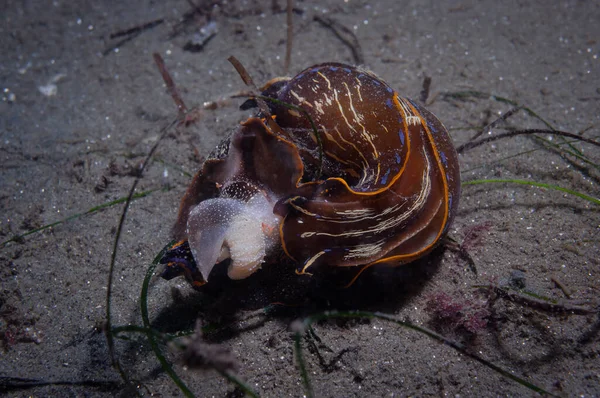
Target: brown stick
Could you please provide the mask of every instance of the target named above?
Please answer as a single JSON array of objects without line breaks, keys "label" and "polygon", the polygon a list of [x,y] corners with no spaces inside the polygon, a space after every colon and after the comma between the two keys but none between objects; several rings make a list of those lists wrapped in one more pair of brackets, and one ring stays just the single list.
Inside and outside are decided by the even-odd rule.
[{"label": "brown stick", "polygon": [[228,60],[234,67],[246,85],[252,89],[254,98],[258,104],[259,108],[264,115],[266,119],[266,123],[268,123],[272,128],[277,129],[276,124],[270,116],[269,108],[265,101],[261,98],[255,93],[260,93],[254,82],[252,78],[238,59],[233,56],[229,56]]},{"label": "brown stick", "polygon": [[496,296],[518,304],[524,305],[533,308],[549,312],[560,313],[570,313],[578,315],[584,315],[593,314],[598,312],[597,307],[596,309],[573,305],[561,301],[557,302],[551,302],[536,298],[527,296],[518,292],[510,292],[506,289],[491,284],[489,285],[476,286],[482,289],[486,289],[490,292],[493,292]]},{"label": "brown stick", "polygon": [[551,279],[556,285],[558,287],[562,290],[566,297],[570,299],[572,294],[571,290],[570,289],[566,287],[566,285],[561,282],[556,276],[552,276]]},{"label": "brown stick", "polygon": [[157,53],[153,53],[153,56],[159,70],[167,88],[168,93],[170,94],[178,110],[179,119],[182,120],[188,111],[188,109],[180,95],[174,82],[170,74],[166,68],[163,58]]},{"label": "brown stick", "polygon": [[159,25],[165,21],[161,18],[156,20],[139,25],[132,28],[127,29],[118,31],[110,34],[109,38],[112,39],[124,36],[128,36],[133,34],[137,34],[149,29],[153,28]]},{"label": "brown stick", "polygon": [[234,56],[229,56],[228,60],[234,67],[246,85],[250,87],[253,91],[258,91],[256,86],[252,78],[247,71],[241,62]]},{"label": "brown stick", "polygon": [[420,99],[421,103],[425,104],[426,103],[430,93],[430,88],[432,79],[428,76],[425,76],[423,81],[422,88],[420,95]]},{"label": "brown stick", "polygon": [[284,72],[287,76],[291,63],[292,42],[293,38],[293,24],[292,26],[293,18],[293,0],[287,0],[287,36],[286,51],[284,67]]},{"label": "brown stick", "polygon": [[554,130],[534,129],[528,129],[524,130],[520,130],[508,132],[485,138],[478,141],[471,141],[456,148],[457,153],[461,153],[466,150],[474,148],[490,142],[505,138],[521,135],[544,134],[548,134],[562,136],[576,139],[596,146],[600,147],[600,142],[572,133]]},{"label": "brown stick", "polygon": [[145,31],[153,28],[163,23],[165,21],[162,19],[158,19],[153,21],[128,29],[123,30],[110,34],[109,38],[112,39],[123,37],[125,37],[116,43],[106,48],[103,52],[103,56],[107,56],[115,50],[122,46],[127,42],[132,40]]},{"label": "brown stick", "polygon": [[473,142],[474,141],[482,135],[487,132],[490,131],[501,122],[506,120],[511,116],[522,109],[524,108],[520,107],[515,107],[506,112],[489,124],[482,129],[475,135],[469,140],[469,142]]},{"label": "brown stick", "polygon": [[364,64],[364,59],[360,45],[357,38],[351,30],[331,18],[321,17],[317,15],[313,18],[325,27],[330,29],[345,45],[349,47],[352,53],[354,60],[356,64]]}]

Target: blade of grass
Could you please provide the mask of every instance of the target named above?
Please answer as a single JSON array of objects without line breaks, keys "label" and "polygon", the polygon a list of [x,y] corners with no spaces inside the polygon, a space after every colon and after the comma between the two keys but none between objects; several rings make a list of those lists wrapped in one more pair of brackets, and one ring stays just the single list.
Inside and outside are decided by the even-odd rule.
[{"label": "blade of grass", "polygon": [[[145,333],[153,351],[159,362],[162,368],[178,387],[186,397],[194,397],[194,395],[184,382],[177,374],[163,354],[158,344],[159,340],[168,341],[191,333],[186,331],[175,335],[161,333],[152,328],[150,324],[147,304],[149,284],[154,272],[160,261],[168,249],[173,245],[174,241],[167,244],[158,254],[153,261],[147,271],[144,279],[140,298],[141,314],[144,327],[132,325],[117,328],[113,328],[113,331],[128,331]],[[214,368],[218,373],[236,386],[248,396],[258,398],[258,394],[251,389],[246,383],[241,380],[233,373]]]},{"label": "blade of grass", "polygon": [[174,164],[166,162],[164,159],[158,157],[154,157],[155,161],[165,166],[166,167],[171,168],[191,179],[194,175],[190,173],[182,168]]},{"label": "blade of grass", "polygon": [[[179,121],[176,119],[161,129],[159,138],[154,144],[147,155],[139,169],[139,173],[132,184],[125,202],[118,222],[109,265],[106,289],[105,329],[105,333],[106,337],[109,355],[113,366],[124,380],[126,384],[131,385],[127,372],[121,365],[115,351],[114,342],[112,331],[112,292],[115,266],[121,234],[124,226],[128,210],[138,184],[146,168],[153,156],[159,145],[166,136],[171,127],[172,127]],[[136,388],[137,395],[141,395]]]},{"label": "blade of grass", "polygon": [[125,325],[121,326],[114,326],[112,330],[115,337],[119,338],[121,333],[139,333],[145,335],[149,333],[154,334],[157,338],[167,342],[183,337],[189,336],[193,334],[194,330],[192,329],[175,333],[164,333],[160,332],[155,329],[136,325]]},{"label": "blade of grass", "polygon": [[244,382],[240,379],[234,374],[230,372],[226,371],[222,371],[215,369],[230,382],[235,385],[243,392],[248,396],[255,398],[259,398],[259,395],[255,392]]},{"label": "blade of grass", "polygon": [[600,199],[591,196],[566,188],[555,185],[526,180],[510,179],[483,179],[479,180],[475,180],[463,181],[462,184],[463,186],[484,184],[491,183],[507,183],[532,186],[554,190],[562,192],[573,195],[597,205],[600,205]]},{"label": "blade of grass", "polygon": [[[45,386],[78,386],[87,388],[86,393],[91,395],[91,391],[89,389],[94,388],[106,391],[116,391],[121,384],[122,380],[118,380],[114,381],[110,380],[50,380],[16,377],[0,376],[0,392],[5,393]],[[22,396],[33,396],[33,394],[24,394]]]},{"label": "blade of grass", "polygon": [[[531,109],[531,108],[521,105],[516,101],[506,98],[489,93],[474,91],[465,91],[461,92],[451,92],[442,94],[444,99],[453,98],[461,100],[465,100],[467,98],[472,97],[480,99],[484,99],[488,98],[499,102],[508,104],[514,107],[518,107],[531,116],[541,122],[551,130],[556,131],[555,127]],[[567,143],[573,153],[574,152],[584,155],[580,151],[571,144]],[[566,142],[565,138],[561,136],[562,142]]]},{"label": "blade of grass", "polygon": [[[600,165],[597,164],[588,159],[586,156],[580,156],[568,150],[560,147],[563,145],[570,143],[575,143],[579,141],[575,140],[570,141],[556,144],[544,139],[538,137],[534,137],[544,146],[548,149],[555,150],[562,153],[566,153],[575,157],[579,160],[595,168],[600,169]],[[499,164],[505,161],[522,156],[544,149],[545,148],[538,148],[516,153],[516,154],[504,157],[489,163],[484,163],[478,166],[465,170],[460,171],[465,174],[478,169],[493,166],[491,165]]]},{"label": "blade of grass", "polygon": [[568,145],[569,148],[574,148],[573,144],[575,144],[581,140],[570,140],[563,139],[563,142],[559,143],[554,143],[546,139],[540,138],[542,137],[532,136],[536,141],[546,148],[556,151],[563,156],[569,155],[574,157],[580,161],[585,163],[599,170],[600,170],[600,165],[593,162],[579,150],[576,147],[575,150],[570,150],[562,147],[562,145]]},{"label": "blade of grass", "polygon": [[466,90],[468,91],[452,92],[443,93],[442,96],[444,99],[449,98],[461,100],[465,100],[469,98],[484,99],[491,99],[501,103],[505,103],[514,107],[518,107],[527,113],[531,116],[539,120],[550,129],[554,131],[554,127],[548,122],[528,107],[522,106],[516,101],[490,93],[482,92],[474,90]]},{"label": "blade of grass", "polygon": [[[328,311],[307,317],[300,321],[302,326],[296,329],[296,346],[297,355],[301,350],[301,345],[298,336],[302,331],[306,331],[311,324],[317,321],[338,318],[367,319],[379,319],[390,322],[402,327],[416,331],[453,348],[462,354],[471,358],[500,374],[504,377],[508,378],[529,389],[540,394],[546,394],[550,396],[556,396],[538,386],[523,379],[477,355],[468,351],[465,346],[460,343],[453,341],[433,331],[423,327],[415,325],[409,322],[399,320],[387,314],[377,312],[359,311],[343,312],[345,311]],[[298,365],[305,368],[305,362]],[[306,369],[300,371],[307,375]],[[301,356],[297,356],[300,362]]]},{"label": "blade of grass", "polygon": [[524,305],[552,313],[564,313],[580,315],[585,315],[594,314],[598,312],[597,308],[595,309],[558,301],[526,290],[519,290],[508,287],[502,287],[489,284],[490,285],[473,285],[474,288],[480,289],[485,291],[492,292],[497,296],[519,304]]},{"label": "blade of grass", "polygon": [[[300,372],[302,381],[307,398],[313,398],[314,396],[313,390],[311,385],[303,355],[301,344],[302,333],[303,334],[302,330],[297,330],[294,336],[294,348],[296,359]],[[305,327],[308,328],[309,324]],[[304,327],[304,321],[302,326]]]},{"label": "blade of grass", "polygon": [[[147,332],[146,335],[153,351],[161,366],[165,372],[173,381],[186,397],[194,397],[194,395],[184,382],[179,377],[173,369],[162,353],[159,346],[154,332]],[[148,269],[145,276],[142,287],[140,301],[142,321],[145,329],[150,330],[151,328],[149,319],[147,302],[149,283],[160,260],[170,245],[167,245],[155,258]]]},{"label": "blade of grass", "polygon": [[[126,202],[129,197],[122,197],[115,200],[95,206],[84,212],[74,214],[63,219],[31,230],[19,235],[13,237],[1,243],[0,246],[2,247],[11,242],[19,241],[28,236],[73,220],[99,211],[112,206]],[[137,193],[132,196],[131,200],[139,199],[147,196],[160,189],[153,189]]]},{"label": "blade of grass", "polygon": [[[465,151],[500,139],[509,138],[519,135],[531,135],[536,136],[533,134],[547,134],[561,136],[564,140],[564,137],[572,138],[600,147],[600,142],[572,133],[554,130],[527,129],[523,130],[515,130],[497,134],[475,141],[470,141],[457,147],[456,150],[459,154]],[[580,152],[572,145],[568,144],[570,148],[574,149],[576,152]]]}]

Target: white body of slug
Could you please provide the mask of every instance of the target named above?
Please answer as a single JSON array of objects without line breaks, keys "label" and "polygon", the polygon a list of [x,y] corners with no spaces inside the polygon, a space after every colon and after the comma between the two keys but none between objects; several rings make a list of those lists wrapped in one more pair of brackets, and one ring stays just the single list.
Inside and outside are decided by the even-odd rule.
[{"label": "white body of slug", "polygon": [[246,278],[260,268],[265,256],[278,241],[278,226],[281,220],[279,216],[273,214],[273,205],[260,191],[246,202],[237,199],[227,198],[215,198],[206,200],[193,207],[190,213],[187,224],[187,233],[190,247],[199,270],[207,278],[215,264],[227,259],[232,258],[228,270],[228,276],[235,280]]}]

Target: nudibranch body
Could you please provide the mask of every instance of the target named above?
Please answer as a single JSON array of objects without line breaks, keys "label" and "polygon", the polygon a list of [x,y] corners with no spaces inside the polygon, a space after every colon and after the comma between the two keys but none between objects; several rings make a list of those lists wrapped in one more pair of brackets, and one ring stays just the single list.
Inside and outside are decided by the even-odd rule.
[{"label": "nudibranch body", "polygon": [[446,129],[436,117],[414,101],[401,97],[383,81],[370,72],[343,64],[327,63],[308,68],[292,79],[276,79],[266,85],[263,94],[269,107],[243,123],[214,151],[194,178],[182,201],[174,233],[179,242],[160,261],[166,264],[165,278],[183,274],[196,286],[205,283],[214,265],[230,257],[228,275],[233,279],[242,279],[254,273],[273,253],[282,251],[297,264],[299,273],[309,273],[320,265],[365,268],[376,263],[386,263],[393,266],[408,263],[430,252],[447,231],[458,206],[460,185],[457,155]]}]

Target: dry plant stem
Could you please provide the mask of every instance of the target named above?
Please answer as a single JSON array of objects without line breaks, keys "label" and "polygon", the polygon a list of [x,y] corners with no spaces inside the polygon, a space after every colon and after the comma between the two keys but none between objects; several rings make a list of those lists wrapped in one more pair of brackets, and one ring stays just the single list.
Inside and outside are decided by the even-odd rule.
[{"label": "dry plant stem", "polygon": [[569,313],[577,315],[587,315],[597,313],[598,309],[593,309],[561,302],[552,302],[524,295],[517,292],[511,292],[506,289],[491,284],[489,285],[477,285],[473,287],[482,289],[492,293],[498,297],[505,299],[512,302],[533,308],[549,312],[558,313]]},{"label": "dry plant stem", "polygon": [[246,85],[252,89],[253,91],[258,92],[258,90],[252,78],[243,65],[235,56],[229,56],[228,60],[234,67]]},{"label": "dry plant stem", "polygon": [[128,36],[134,34],[138,34],[144,31],[155,27],[164,22],[164,19],[161,18],[141,25],[136,26],[132,28],[118,31],[109,35],[110,39],[112,39],[124,36]]},{"label": "dry plant stem", "polygon": [[111,304],[112,291],[116,258],[118,251],[119,242],[129,206],[134,196],[135,190],[140,180],[142,175],[157,148],[164,138],[171,127],[178,122],[175,120],[161,130],[160,137],[153,146],[141,165],[139,174],[135,179],[131,187],[123,208],[123,210],[117,228],[110,261],[107,285],[106,300],[106,310],[105,333],[107,341],[109,356],[113,365],[127,384],[131,383],[125,371],[121,366],[119,361],[115,354],[114,341],[114,337],[112,333]]},{"label": "dry plant stem", "polygon": [[589,343],[593,341],[593,339],[596,339],[600,332],[600,311],[598,311],[595,322],[594,323],[590,328],[590,329],[583,334],[577,341],[579,345],[589,344]]},{"label": "dry plant stem", "polygon": [[334,20],[326,17],[317,16],[314,17],[314,20],[320,23],[325,27],[329,29],[351,50],[355,64],[359,65],[364,63],[364,59],[360,45],[359,41],[351,30]]},{"label": "dry plant stem", "polygon": [[430,88],[432,80],[432,78],[428,76],[425,76],[423,80],[422,87],[422,89],[420,93],[420,101],[421,103],[426,104],[428,98],[430,93]]},{"label": "dry plant stem", "polygon": [[157,53],[153,53],[153,57],[157,66],[166,85],[168,93],[170,94],[178,110],[178,118],[183,119],[184,115],[189,111],[179,93],[175,84],[170,74],[166,68],[163,58]]},{"label": "dry plant stem", "polygon": [[534,181],[527,180],[507,179],[485,179],[483,180],[474,180],[462,181],[461,186],[466,186],[484,184],[500,183],[504,184],[506,183],[522,185],[532,186],[541,188],[550,189],[566,193],[580,198],[600,206],[600,199],[569,189],[561,187],[556,185],[541,183]]},{"label": "dry plant stem", "polygon": [[153,21],[128,29],[116,32],[110,35],[109,38],[111,39],[125,36],[125,38],[110,46],[103,51],[103,57],[108,55],[126,43],[132,40],[145,31],[153,28],[163,23],[165,21],[162,19],[158,19]]},{"label": "dry plant stem", "polygon": [[549,134],[572,138],[600,147],[600,142],[572,133],[562,131],[538,129],[528,129],[524,130],[520,130],[503,133],[485,138],[478,141],[471,141],[459,146],[456,149],[459,154],[465,151],[500,139],[513,137],[519,135]]},{"label": "dry plant stem", "polygon": [[317,357],[321,368],[324,372],[330,372],[337,363],[342,362],[342,359],[345,354],[352,351],[357,351],[359,347],[355,346],[347,347],[340,350],[334,354],[333,358],[328,361],[326,359],[321,352],[322,349],[330,353],[335,353],[332,349],[323,343],[321,338],[317,335],[313,327],[310,325],[305,336],[305,337],[309,345],[311,346]]},{"label": "dry plant stem", "polygon": [[503,114],[492,122],[479,131],[479,132],[470,139],[469,142],[472,142],[478,138],[486,132],[490,131],[495,127],[501,122],[506,120],[511,116],[523,108],[520,106],[511,109]]},{"label": "dry plant stem", "polygon": [[450,237],[446,236],[443,241],[444,247],[457,254],[460,258],[466,262],[472,272],[473,272],[476,277],[478,274],[475,262],[468,251],[464,246],[464,243],[460,244],[455,240]]},{"label": "dry plant stem", "polygon": [[116,390],[120,384],[120,380],[79,380],[75,381],[65,380],[48,380],[27,378],[15,377],[0,377],[0,392],[3,393],[20,390],[24,390],[37,387],[48,386],[81,386],[91,388],[97,388],[101,390],[110,389]]},{"label": "dry plant stem", "polygon": [[[252,78],[249,74],[245,68],[237,58],[233,56],[229,56],[228,60],[234,67],[246,85],[252,89],[255,94],[259,92]],[[269,127],[276,131],[280,130],[271,117],[270,113],[269,108],[264,99],[259,95],[253,94],[253,97],[256,101],[258,105],[260,110],[263,114]]]},{"label": "dry plant stem", "polygon": [[570,289],[565,286],[557,277],[553,276],[552,275],[551,279],[556,285],[558,287],[561,289],[567,298],[571,298],[572,293]]},{"label": "dry plant stem", "polygon": [[179,93],[179,92],[175,83],[167,69],[162,58],[159,54],[154,53],[153,56],[167,89],[173,100],[178,110],[178,125],[183,125],[187,126],[199,120],[203,114],[203,110],[213,110],[228,103],[228,98],[225,98],[205,103],[202,107],[197,107],[190,109],[188,109]]},{"label": "dry plant stem", "polygon": [[[122,197],[112,201],[95,206],[82,213],[77,213],[60,220],[28,231],[22,234],[14,236],[7,240],[0,243],[0,248],[2,248],[11,242],[21,242],[26,237],[33,234],[59,225],[97,212],[106,208],[125,202],[128,197]],[[159,189],[152,189],[135,194],[132,199],[138,199],[149,195],[158,190]]]},{"label": "dry plant stem", "polygon": [[291,62],[291,56],[293,40],[293,12],[292,14],[293,8],[293,0],[287,0],[287,36],[286,51],[284,69],[284,73],[288,75]]},{"label": "dry plant stem", "polygon": [[202,9],[195,4],[192,0],[187,0],[187,2],[194,11],[195,12],[201,14],[202,14]]},{"label": "dry plant stem", "polygon": [[[147,335],[148,341],[153,351],[163,370],[174,382],[186,397],[193,397],[194,395],[173,369],[161,351],[158,345],[158,342],[154,333],[149,332]],[[147,271],[142,286],[140,301],[140,311],[145,330],[151,331],[147,301],[150,279],[152,278],[155,269],[166,249],[165,248],[157,255]]]},{"label": "dry plant stem", "polygon": [[363,311],[331,311],[323,313],[315,314],[294,322],[291,327],[295,332],[294,336],[296,360],[301,373],[302,381],[305,387],[306,396],[313,397],[313,392],[303,356],[301,346],[301,337],[315,321],[336,318],[351,318],[380,319],[394,323],[399,326],[416,331],[455,349],[462,354],[474,360],[495,371],[501,375],[518,383],[527,388],[540,394],[551,396],[555,395],[523,379],[483,358],[477,354],[470,351],[467,347],[460,343],[449,339],[433,331],[421,326],[415,325],[407,321],[402,321],[384,313]]}]

